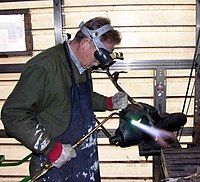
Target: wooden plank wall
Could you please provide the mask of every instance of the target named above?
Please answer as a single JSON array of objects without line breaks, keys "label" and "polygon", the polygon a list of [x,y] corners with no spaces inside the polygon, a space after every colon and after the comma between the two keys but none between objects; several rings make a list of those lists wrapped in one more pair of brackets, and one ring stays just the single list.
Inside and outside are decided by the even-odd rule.
[{"label": "wooden plank wall", "polygon": [[[122,36],[122,43],[115,49],[124,53],[125,60],[155,60],[178,59],[193,59],[195,42],[196,4],[195,0],[148,0],[144,1],[138,0],[110,0],[106,1],[98,0],[76,0],[65,0],[63,8],[63,14],[65,17],[64,33],[71,33],[73,37],[78,28],[79,23],[87,20],[96,16],[104,16],[110,18],[113,26],[121,32]],[[105,182],[117,181],[121,182],[142,181],[152,181],[152,158],[147,163],[144,157],[139,156],[137,146],[122,149],[108,145],[108,139],[99,137],[99,151],[101,166],[102,181]],[[53,0],[45,0],[43,1],[37,1],[5,3],[0,3],[0,10],[29,8],[31,13],[33,42],[33,56],[37,54],[41,51],[55,44],[54,37],[53,4]],[[148,103],[153,105],[154,83],[154,70],[135,70],[131,69],[120,76],[119,83],[127,92],[131,96],[137,101]],[[180,112],[182,109],[183,102],[188,80],[189,70],[175,70],[167,70],[167,112]],[[21,159],[30,153],[29,151],[13,138],[0,138],[0,154],[5,154],[7,161],[15,161]],[[0,181],[18,181],[28,174],[28,162],[20,166],[14,167],[0,168]],[[11,74],[0,74],[0,109],[19,78],[19,73]],[[93,73],[94,81],[94,90],[109,96],[112,95],[117,91],[108,79],[106,74]],[[18,57],[0,58],[0,64],[25,63],[30,57],[24,56]],[[115,129],[118,125],[118,119],[113,119],[104,126],[109,129]],[[96,113],[97,117],[101,120],[110,114],[108,111],[104,113]],[[193,123],[192,117],[188,119],[187,127],[191,127]],[[192,137],[183,137],[181,141],[189,141]],[[191,106],[188,113],[193,116],[193,107]],[[0,129],[4,128],[0,121]]]}]

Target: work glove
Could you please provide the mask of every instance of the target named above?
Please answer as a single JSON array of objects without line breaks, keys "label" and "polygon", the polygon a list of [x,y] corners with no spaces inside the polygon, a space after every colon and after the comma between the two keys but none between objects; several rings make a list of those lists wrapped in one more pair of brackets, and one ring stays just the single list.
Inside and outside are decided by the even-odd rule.
[{"label": "work glove", "polygon": [[55,146],[51,152],[49,153],[48,157],[49,157],[52,164],[54,166],[57,168],[59,168],[68,161],[69,161],[73,158],[75,158],[77,154],[76,153],[75,151],[70,144],[62,144],[58,142],[57,142]]},{"label": "work glove", "polygon": [[107,100],[107,103],[106,104],[108,109],[110,110],[125,109],[127,107],[128,103],[128,97],[126,93],[122,92],[120,92],[116,93],[113,97],[109,97]]}]

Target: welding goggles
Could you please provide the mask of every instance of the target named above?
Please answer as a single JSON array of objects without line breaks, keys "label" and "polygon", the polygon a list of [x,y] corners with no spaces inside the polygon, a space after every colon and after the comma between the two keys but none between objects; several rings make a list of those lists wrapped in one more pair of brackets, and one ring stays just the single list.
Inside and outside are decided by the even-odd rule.
[{"label": "welding goggles", "polygon": [[79,26],[80,29],[83,34],[92,40],[96,48],[96,52],[95,50],[94,55],[95,59],[97,59],[101,65],[105,66],[106,65],[110,65],[113,60],[116,59],[123,59],[123,54],[121,53],[113,53],[113,50],[106,47],[104,43],[101,41],[100,37],[105,33],[111,30],[113,30],[113,27],[109,24],[107,24],[95,30],[90,30],[85,26],[84,22],[81,22]]}]

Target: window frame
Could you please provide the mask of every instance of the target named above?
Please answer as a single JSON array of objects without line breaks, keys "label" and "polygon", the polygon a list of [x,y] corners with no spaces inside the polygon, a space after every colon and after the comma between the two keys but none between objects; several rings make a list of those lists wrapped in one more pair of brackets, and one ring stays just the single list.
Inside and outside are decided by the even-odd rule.
[{"label": "window frame", "polygon": [[31,15],[29,9],[21,9],[17,10],[0,10],[0,16],[2,15],[6,15],[23,14],[24,16],[24,20],[25,40],[26,50],[24,51],[11,51],[1,52],[0,50],[0,57],[18,56],[30,56],[32,55],[33,47],[33,43],[32,34],[31,29],[32,31],[31,22]]}]

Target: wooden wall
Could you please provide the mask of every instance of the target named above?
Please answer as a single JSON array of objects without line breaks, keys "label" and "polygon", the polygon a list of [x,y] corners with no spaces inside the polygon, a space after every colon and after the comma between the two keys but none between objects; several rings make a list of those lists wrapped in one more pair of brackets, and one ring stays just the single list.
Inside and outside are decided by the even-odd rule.
[{"label": "wooden wall", "polygon": [[[124,53],[125,62],[129,60],[159,60],[192,59],[194,53],[196,29],[196,4],[195,0],[148,0],[144,1],[138,0],[110,0],[102,2],[102,0],[76,0],[65,0],[63,8],[63,14],[65,18],[64,33],[71,33],[73,37],[78,28],[79,23],[87,20],[96,16],[104,16],[110,18],[113,26],[121,32],[122,36],[122,43],[115,49]],[[99,151],[101,166],[102,182],[119,181],[119,182],[144,181],[152,181],[152,157],[146,162],[144,157],[139,156],[138,147],[135,146],[123,149],[117,147],[109,146],[107,138],[99,137]],[[22,9],[26,8],[30,9],[32,24],[33,46],[33,56],[37,54],[41,51],[55,44],[54,35],[53,0],[45,0],[43,1],[37,1],[0,3],[0,10],[13,9]],[[154,93],[154,70],[136,70],[132,68],[126,69],[127,73],[122,74],[119,80],[120,85],[137,101],[148,103],[153,105]],[[167,70],[167,112],[181,112],[190,70],[172,69]],[[3,153],[8,161],[15,161],[21,159],[31,152],[13,138],[0,138],[0,155]],[[15,85],[19,77],[20,73],[0,74],[0,109]],[[18,181],[28,174],[28,162],[20,166],[14,167],[0,168],[0,181]],[[94,81],[94,90],[103,94],[109,96],[117,92],[115,88],[105,74],[93,73]],[[24,63],[32,57],[23,56],[19,57],[0,58],[0,64]],[[109,129],[115,129],[118,125],[118,119],[113,119],[104,126]],[[96,113],[100,121],[111,113],[106,112],[104,113]],[[193,126],[193,122],[192,118],[188,118],[187,127]],[[189,114],[193,116],[193,102],[189,110]],[[192,137],[183,137],[181,141],[189,141]],[[4,129],[1,121],[0,123],[0,129]]]}]

